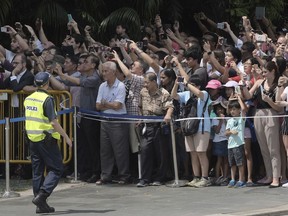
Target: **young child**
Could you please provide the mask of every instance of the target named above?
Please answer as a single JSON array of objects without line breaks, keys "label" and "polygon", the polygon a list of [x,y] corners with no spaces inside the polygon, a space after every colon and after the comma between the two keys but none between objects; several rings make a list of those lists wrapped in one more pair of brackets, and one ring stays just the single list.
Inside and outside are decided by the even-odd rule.
[{"label": "young child", "polygon": [[[212,120],[212,126],[213,130],[215,133],[213,140],[212,151],[213,155],[217,156],[217,160],[215,168],[217,181],[216,179],[215,185],[222,186],[227,186],[228,182],[228,177],[227,179],[228,171],[228,140],[226,134],[226,120],[225,120],[227,105],[225,105],[223,101],[216,101],[219,103],[214,103],[213,106],[213,110],[216,115],[221,118],[216,118]],[[220,176],[220,175],[222,171],[222,176]]]},{"label": "young child", "polygon": [[[245,115],[244,111],[245,109],[245,105],[239,95],[236,95],[237,100],[229,100],[228,108],[232,118],[229,119],[226,126],[226,136],[228,136],[228,158],[229,164],[231,168],[231,180],[228,185],[229,188],[233,187],[238,188],[245,187],[245,167],[244,169],[245,161],[245,157],[244,146],[245,142],[244,139],[244,135],[245,119],[243,118]],[[238,167],[239,173],[239,180],[237,183],[235,178],[237,169]]]}]

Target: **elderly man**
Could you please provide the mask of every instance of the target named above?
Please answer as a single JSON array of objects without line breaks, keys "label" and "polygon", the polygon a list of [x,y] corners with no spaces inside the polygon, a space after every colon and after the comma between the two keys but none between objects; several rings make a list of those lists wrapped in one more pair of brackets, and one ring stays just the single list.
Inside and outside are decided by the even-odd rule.
[{"label": "elderly man", "polygon": [[[95,183],[99,185],[113,181],[112,180],[112,173],[114,166],[115,161],[118,169],[119,179],[119,184],[124,184],[128,183],[130,177],[129,168],[129,152],[128,129],[128,125],[122,123],[110,122],[101,122],[101,133],[100,138],[101,144],[100,148],[101,168],[102,171],[100,180]],[[115,114],[126,114],[125,98],[126,94],[125,85],[116,78],[116,63],[108,61],[102,65],[102,72],[105,82],[100,85],[97,99],[96,104],[96,109],[104,113]]]},{"label": "elderly man", "polygon": [[[144,187],[151,183],[155,186],[159,186],[165,181],[167,180],[168,162],[168,154],[167,139],[164,138],[168,136],[161,129],[161,123],[148,123],[143,127],[147,128],[142,130],[141,155],[141,179],[137,186],[138,187]],[[154,73],[146,73],[144,80],[144,87],[140,93],[140,101],[139,106],[141,115],[150,116],[165,116],[164,120],[166,124],[170,121],[173,110],[173,103],[169,93],[163,88],[159,88],[157,82],[157,75]],[[152,177],[153,167],[157,167],[157,171],[156,176]],[[154,159],[158,158],[158,162],[159,163]]]}]

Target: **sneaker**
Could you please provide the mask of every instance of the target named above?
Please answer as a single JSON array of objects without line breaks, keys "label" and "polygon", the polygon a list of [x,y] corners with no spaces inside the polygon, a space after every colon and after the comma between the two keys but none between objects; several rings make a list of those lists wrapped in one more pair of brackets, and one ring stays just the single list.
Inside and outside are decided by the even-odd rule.
[{"label": "sneaker", "polygon": [[130,184],[131,180],[129,179],[121,179],[116,182],[120,185],[123,185]]},{"label": "sneaker", "polygon": [[234,186],[234,188],[241,188],[246,187],[246,183],[241,181],[238,181]]},{"label": "sneaker", "polygon": [[236,182],[235,180],[230,180],[229,185],[228,183],[228,188],[233,188],[235,186]]},{"label": "sneaker", "polygon": [[144,187],[148,186],[148,183],[144,180],[140,180],[140,182],[135,186],[140,187]]},{"label": "sneaker", "polygon": [[199,188],[210,186],[211,184],[209,180],[204,178],[201,178],[200,181],[199,181],[196,183],[195,183],[194,187]]},{"label": "sneaker", "polygon": [[155,186],[161,186],[163,184],[159,181],[155,181],[150,185]]},{"label": "sneaker", "polygon": [[286,183],[281,186],[284,188],[288,188],[288,183]]},{"label": "sneaker", "polygon": [[221,181],[220,186],[226,186],[230,183],[229,182],[228,178],[222,178],[222,183]]},{"label": "sneaker", "polygon": [[256,185],[252,182],[247,182],[246,185],[246,187],[254,187]]},{"label": "sneaker", "polygon": [[223,180],[223,176],[219,176],[221,177],[217,178],[215,182],[214,181],[214,185],[219,186],[220,186],[220,185]]},{"label": "sneaker", "polygon": [[99,175],[94,174],[89,178],[87,179],[87,183],[96,183],[97,179],[98,181],[100,177],[99,176]]},{"label": "sneaker", "polygon": [[110,184],[113,182],[110,180],[106,180],[100,179],[94,183],[96,183],[96,185],[101,185]]},{"label": "sneaker", "polygon": [[187,183],[187,186],[194,187],[196,183],[200,181],[200,178],[194,178],[193,180]]}]

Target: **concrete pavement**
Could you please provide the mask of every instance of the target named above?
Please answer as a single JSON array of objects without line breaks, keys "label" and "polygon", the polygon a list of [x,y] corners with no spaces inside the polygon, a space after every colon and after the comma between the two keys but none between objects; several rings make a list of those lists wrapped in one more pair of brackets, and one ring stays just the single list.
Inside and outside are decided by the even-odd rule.
[{"label": "concrete pavement", "polygon": [[[174,188],[163,186],[156,187],[152,186],[142,188],[138,188],[134,185],[120,185],[116,184],[97,186],[93,184],[80,183],[76,184],[61,183],[56,189],[48,201],[49,205],[54,206],[57,212],[48,215],[81,215],[130,216],[179,216],[218,215],[282,215],[288,215],[288,189],[281,188],[269,189],[267,186],[236,189],[230,189],[226,187],[220,187],[194,188],[188,187]],[[21,197],[18,198],[0,199],[0,216],[35,215],[35,207],[32,203],[32,190],[21,192]]]}]

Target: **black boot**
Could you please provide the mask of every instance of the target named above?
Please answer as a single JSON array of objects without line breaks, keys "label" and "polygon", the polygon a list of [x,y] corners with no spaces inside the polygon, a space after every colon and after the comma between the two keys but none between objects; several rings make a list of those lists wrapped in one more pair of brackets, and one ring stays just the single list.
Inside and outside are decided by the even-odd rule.
[{"label": "black boot", "polygon": [[36,213],[48,213],[55,212],[55,209],[54,208],[49,206],[46,201],[46,200],[49,195],[49,194],[46,193],[42,191],[40,191],[38,195],[32,200],[32,203],[36,205],[37,206]]},{"label": "black boot", "polygon": [[36,214],[47,213],[51,213],[55,212],[55,208],[51,207],[48,205],[49,209],[49,212],[43,211],[43,209],[41,209],[37,206],[36,210]]}]

